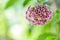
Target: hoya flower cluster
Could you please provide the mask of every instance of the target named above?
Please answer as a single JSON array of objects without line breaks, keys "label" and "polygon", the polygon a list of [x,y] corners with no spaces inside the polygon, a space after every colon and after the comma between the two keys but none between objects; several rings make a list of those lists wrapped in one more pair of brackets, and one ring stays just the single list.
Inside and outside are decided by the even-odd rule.
[{"label": "hoya flower cluster", "polygon": [[37,5],[34,7],[29,6],[26,12],[26,18],[31,24],[38,25],[43,25],[47,23],[51,20],[52,16],[52,12],[50,11],[46,5]]}]

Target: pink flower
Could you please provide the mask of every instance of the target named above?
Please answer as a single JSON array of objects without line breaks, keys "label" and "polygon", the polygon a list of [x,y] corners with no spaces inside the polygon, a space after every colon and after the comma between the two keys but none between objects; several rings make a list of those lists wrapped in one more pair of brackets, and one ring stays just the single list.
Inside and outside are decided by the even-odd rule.
[{"label": "pink flower", "polygon": [[52,17],[52,12],[48,9],[46,5],[36,5],[38,6],[34,7],[29,6],[26,12],[26,18],[31,24],[38,25],[43,25],[49,22]]}]

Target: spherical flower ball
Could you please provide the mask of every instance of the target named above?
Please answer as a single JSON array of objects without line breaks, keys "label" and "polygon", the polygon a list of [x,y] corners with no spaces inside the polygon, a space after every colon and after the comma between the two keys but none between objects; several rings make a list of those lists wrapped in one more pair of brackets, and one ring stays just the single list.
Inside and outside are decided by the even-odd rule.
[{"label": "spherical flower ball", "polygon": [[29,6],[26,12],[26,18],[31,24],[36,25],[43,25],[48,23],[52,18],[52,11],[48,9],[49,8],[45,5],[37,5],[34,7]]}]

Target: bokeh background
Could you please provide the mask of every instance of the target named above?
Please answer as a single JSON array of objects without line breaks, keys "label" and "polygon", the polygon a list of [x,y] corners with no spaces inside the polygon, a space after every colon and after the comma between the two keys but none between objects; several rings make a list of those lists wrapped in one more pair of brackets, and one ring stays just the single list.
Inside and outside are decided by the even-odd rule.
[{"label": "bokeh background", "polygon": [[51,9],[53,13],[53,17],[51,21],[47,24],[43,26],[38,25],[40,26],[36,25],[38,26],[35,25],[32,25],[26,20],[25,15],[26,11],[29,5],[30,7],[30,5],[33,6],[37,5],[37,0],[0,0],[0,40],[60,40],[60,0],[39,0],[39,4],[47,4],[49,8],[50,9]]}]

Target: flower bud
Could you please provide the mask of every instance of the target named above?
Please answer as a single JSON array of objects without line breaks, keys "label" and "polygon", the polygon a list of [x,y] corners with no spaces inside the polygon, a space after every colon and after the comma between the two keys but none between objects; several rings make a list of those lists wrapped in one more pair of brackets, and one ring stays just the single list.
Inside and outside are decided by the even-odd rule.
[{"label": "flower bud", "polygon": [[42,25],[46,24],[50,21],[52,17],[52,13],[48,8],[46,5],[38,5],[34,7],[29,6],[26,12],[26,18],[31,24],[38,25]]}]

